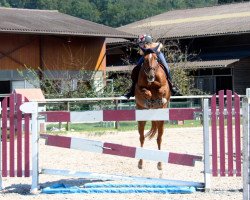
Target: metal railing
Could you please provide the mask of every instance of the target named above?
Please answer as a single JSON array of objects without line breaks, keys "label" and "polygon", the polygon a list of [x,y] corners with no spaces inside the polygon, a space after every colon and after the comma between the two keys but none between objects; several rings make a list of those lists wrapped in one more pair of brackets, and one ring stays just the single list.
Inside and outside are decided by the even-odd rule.
[{"label": "metal railing", "polygon": [[[54,105],[60,105],[60,104],[64,106],[64,110],[68,110],[68,111],[77,109],[80,110],[98,110],[109,109],[126,110],[135,109],[135,99],[133,98],[129,99],[129,100],[124,97],[103,97],[101,98],[89,98],[57,99],[50,99],[46,100],[47,109],[53,109]],[[211,95],[200,95],[196,96],[175,96],[171,97],[169,105],[170,108],[200,108],[200,110],[203,106],[203,100],[207,98],[211,98]],[[241,98],[243,97],[242,95]]]},{"label": "metal railing", "polygon": [[[45,99],[45,101],[39,101],[40,106],[46,105],[46,109],[49,110],[53,110],[53,106],[56,109],[67,110],[67,111],[83,109],[81,110],[89,110],[112,109],[134,109],[135,107],[135,99],[134,97],[129,99],[126,98],[121,96],[122,97],[107,97],[85,98],[63,98],[49,99]],[[172,108],[202,108],[202,105],[203,99],[210,98],[213,96],[211,95],[192,95],[190,96],[171,96],[170,101],[169,107]],[[0,98],[1,96],[3,98],[8,96],[11,94],[0,94]],[[240,95],[240,99],[244,97],[244,95]]]}]

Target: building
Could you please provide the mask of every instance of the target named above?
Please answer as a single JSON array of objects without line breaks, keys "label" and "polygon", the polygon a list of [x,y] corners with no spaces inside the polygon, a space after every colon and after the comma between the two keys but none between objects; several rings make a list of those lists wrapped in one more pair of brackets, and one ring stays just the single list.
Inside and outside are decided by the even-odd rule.
[{"label": "building", "polygon": [[[37,10],[9,8],[0,8],[0,94],[10,93],[18,88],[28,88],[39,87],[39,81],[41,78],[46,79],[51,79],[60,84],[59,90],[64,88],[64,80],[72,77],[72,87],[76,87],[78,79],[93,79],[97,82],[102,82],[105,77],[106,63],[106,46],[105,39],[110,37],[115,38],[120,38],[131,39],[136,37],[134,35],[105,26],[64,14],[54,10]],[[79,74],[79,70],[87,70],[89,73]],[[25,76],[34,81],[27,81]]]},{"label": "building", "polygon": [[[181,10],[174,10],[120,27],[116,30],[125,31],[134,35],[147,34],[151,34],[154,38],[166,44],[171,41],[178,41],[181,50],[189,55],[193,54],[192,58],[188,58],[186,62],[181,61],[177,64],[181,67],[197,68],[193,73],[196,83],[196,87],[208,93],[214,93],[222,89],[229,89],[241,94],[245,94],[246,88],[250,87],[250,2],[245,3],[229,4],[209,7]],[[123,47],[118,50],[113,50],[107,58],[115,61],[115,57],[121,57],[121,50],[125,56],[125,51]],[[115,47],[121,46],[125,44],[125,40],[116,40],[109,40],[109,45]],[[123,66],[123,70],[131,70],[133,65]],[[118,70],[122,67],[110,67],[110,70]],[[169,63],[172,67],[177,63]]]}]

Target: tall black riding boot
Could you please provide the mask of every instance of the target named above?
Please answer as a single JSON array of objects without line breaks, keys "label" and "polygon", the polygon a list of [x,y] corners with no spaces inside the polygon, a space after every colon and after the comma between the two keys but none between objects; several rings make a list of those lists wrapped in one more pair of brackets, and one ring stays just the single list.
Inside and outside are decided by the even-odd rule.
[{"label": "tall black riding boot", "polygon": [[135,87],[138,80],[139,72],[140,72],[141,64],[139,64],[135,66],[132,71],[131,75],[132,83],[131,88],[130,88],[128,93],[124,95],[128,100],[130,97],[134,97],[135,95]]},{"label": "tall black riding boot", "polygon": [[167,76],[167,80],[169,84],[171,92],[171,95],[174,96],[180,96],[181,95],[179,89],[173,84],[171,74],[170,76],[170,72],[169,74],[166,68],[164,69],[166,70],[164,70]]},{"label": "tall black riding boot", "polygon": [[178,89],[173,83],[171,79],[168,79],[169,85],[170,85],[171,95],[174,96],[182,96],[180,93],[179,87]]},{"label": "tall black riding boot", "polygon": [[171,90],[172,97],[173,96],[182,96],[180,93],[179,89],[174,85],[172,85]]},{"label": "tall black riding boot", "polygon": [[135,93],[135,88],[136,84],[133,80],[132,83],[132,84],[130,88],[128,93],[124,95],[128,100],[130,97],[134,97]]}]

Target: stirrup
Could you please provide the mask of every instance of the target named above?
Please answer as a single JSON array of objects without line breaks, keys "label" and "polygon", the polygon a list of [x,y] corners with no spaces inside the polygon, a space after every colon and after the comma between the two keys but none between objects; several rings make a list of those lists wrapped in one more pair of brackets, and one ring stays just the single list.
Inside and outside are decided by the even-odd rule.
[{"label": "stirrup", "polygon": [[171,89],[171,93],[173,93],[170,95],[175,96],[182,96],[180,93],[179,89],[176,87],[174,85]]}]

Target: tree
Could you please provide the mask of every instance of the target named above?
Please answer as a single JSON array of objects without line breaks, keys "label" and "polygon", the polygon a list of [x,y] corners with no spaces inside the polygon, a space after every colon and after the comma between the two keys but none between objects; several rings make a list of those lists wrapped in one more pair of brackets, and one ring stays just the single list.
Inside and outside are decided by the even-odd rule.
[{"label": "tree", "polygon": [[100,11],[96,8],[95,4],[92,3],[87,0],[74,0],[69,3],[67,7],[64,7],[66,13],[80,18],[85,19],[92,21],[97,22],[100,20]]},{"label": "tree", "polygon": [[127,0],[129,1],[121,0],[1,0],[0,5],[14,7],[18,8],[41,9],[55,9],[67,14],[88,20],[95,22],[113,27],[117,27],[143,19],[152,16],[174,9],[180,9],[213,5],[217,4],[217,0]]},{"label": "tree", "polygon": [[135,0],[130,0],[132,1],[116,1],[116,3],[109,2],[107,8],[106,13],[103,15],[107,16],[106,21],[102,23],[106,23],[110,22],[109,25],[113,27],[118,27],[147,17],[153,16],[160,13],[162,11],[158,7],[159,0],[154,1],[148,0],[139,1]]},{"label": "tree", "polygon": [[56,6],[55,2],[56,3],[54,0],[27,0],[24,5],[25,8],[32,9],[54,9]]},{"label": "tree", "polygon": [[10,7],[9,2],[8,4],[7,0],[0,0],[0,6],[6,7]]},{"label": "tree", "polygon": [[204,7],[212,5],[216,5],[217,4],[217,0],[208,0],[210,1],[204,0],[189,0],[187,1],[186,2],[186,7],[192,8],[199,7]]},{"label": "tree", "polygon": [[218,0],[218,4],[224,4],[238,2],[245,2],[250,1],[250,0]]}]

